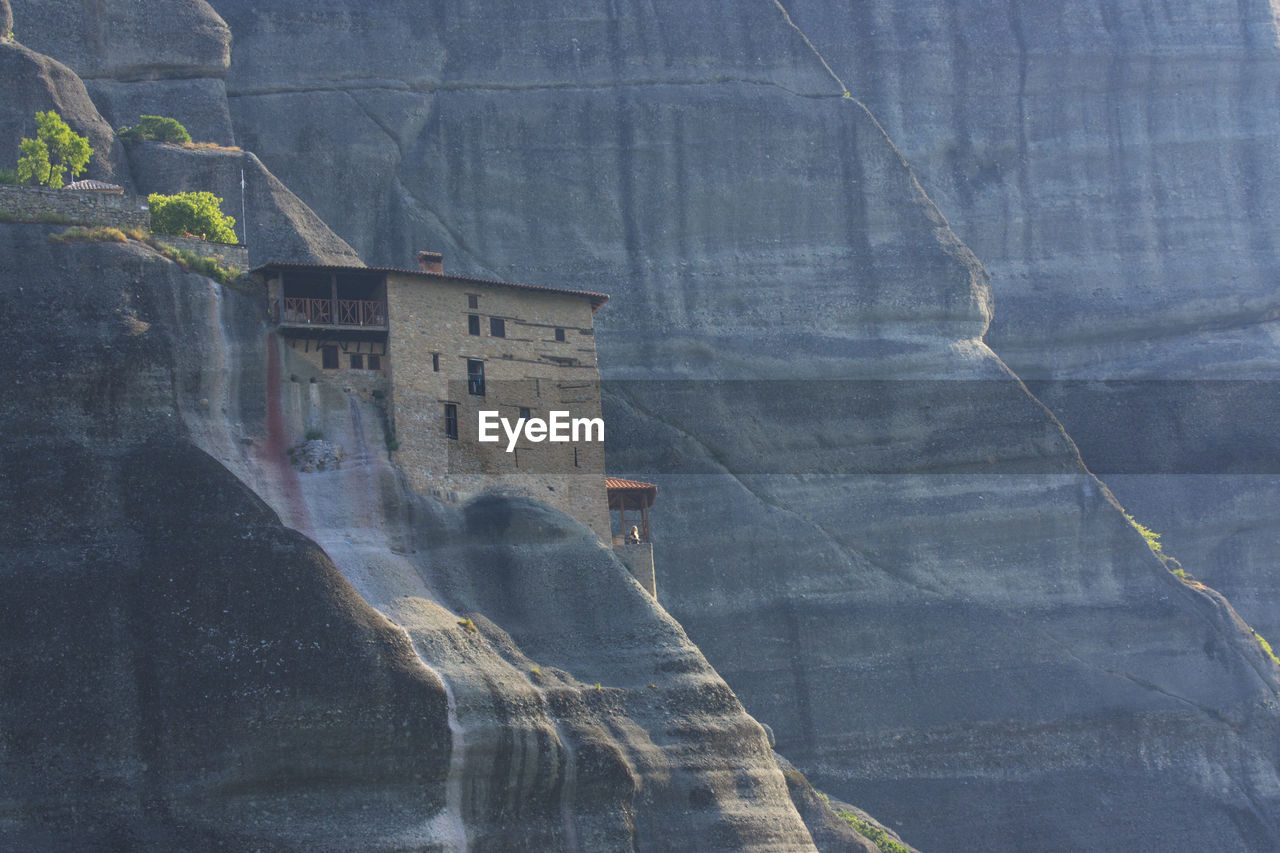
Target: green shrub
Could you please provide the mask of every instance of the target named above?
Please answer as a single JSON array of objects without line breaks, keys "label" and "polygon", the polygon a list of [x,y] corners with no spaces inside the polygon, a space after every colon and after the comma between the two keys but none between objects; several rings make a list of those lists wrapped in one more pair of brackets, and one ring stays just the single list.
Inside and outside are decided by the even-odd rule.
[{"label": "green shrub", "polygon": [[176,263],[185,270],[203,275],[225,285],[230,284],[242,275],[242,271],[234,267],[223,267],[216,258],[198,255],[190,251],[174,247],[150,237],[140,237],[160,254]]},{"label": "green shrub", "polygon": [[324,436],[322,430],[315,428],[306,429],[305,436],[305,441],[323,440]]},{"label": "green shrub", "polygon": [[870,840],[884,853],[910,853],[909,848],[890,836],[881,828],[861,818],[857,815],[849,811],[837,810],[836,814],[862,836]]},{"label": "green shrub", "polygon": [[1269,642],[1254,630],[1250,629],[1260,646],[1267,655],[1275,664],[1280,665],[1280,657],[1277,656]]},{"label": "green shrub", "polygon": [[118,228],[101,226],[92,228],[80,226],[74,226],[58,234],[50,235],[49,239],[57,243],[80,242],[128,242],[130,236]]},{"label": "green shrub", "polygon": [[137,124],[131,127],[121,127],[116,134],[122,140],[128,142],[154,141],[183,144],[192,142],[191,136],[183,125],[171,117],[148,115],[141,115]]},{"label": "green shrub", "polygon": [[20,183],[18,176],[16,171],[0,171],[0,185],[16,185]]},{"label": "green shrub", "polygon": [[151,194],[148,198],[151,211],[152,230],[158,233],[176,235],[194,235],[210,241],[233,244],[238,243],[234,228],[235,220],[221,211],[222,200],[211,192],[195,192],[184,192],[173,195]]},{"label": "green shrub", "polygon": [[23,138],[20,142],[20,156],[17,166],[17,177],[20,182],[58,188],[64,186],[68,171],[73,179],[84,173],[92,153],[87,137],[74,133],[57,112],[52,111],[36,112],[37,138]]}]

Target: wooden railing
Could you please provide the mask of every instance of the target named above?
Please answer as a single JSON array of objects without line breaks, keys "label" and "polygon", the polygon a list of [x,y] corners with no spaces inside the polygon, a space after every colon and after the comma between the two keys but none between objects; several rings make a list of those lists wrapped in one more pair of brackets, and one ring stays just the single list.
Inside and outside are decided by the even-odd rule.
[{"label": "wooden railing", "polygon": [[335,312],[335,300],[314,298],[284,297],[280,320],[282,324],[340,326],[366,326],[383,327],[387,325],[385,304],[379,301],[337,299]]},{"label": "wooden railing", "polygon": [[366,300],[346,300],[338,299],[338,325],[373,326],[386,326],[385,306],[381,302]]}]

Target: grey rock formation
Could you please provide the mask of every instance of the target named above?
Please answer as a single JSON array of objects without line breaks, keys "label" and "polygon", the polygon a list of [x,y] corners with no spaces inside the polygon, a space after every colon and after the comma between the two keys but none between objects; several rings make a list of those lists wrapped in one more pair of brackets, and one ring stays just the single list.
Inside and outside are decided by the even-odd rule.
[{"label": "grey rock formation", "polygon": [[[334,233],[251,153],[229,150],[201,148],[195,149],[163,143],[144,143],[128,146],[129,163],[140,192],[171,194],[184,191],[210,191],[223,200],[223,211],[237,220],[236,233],[249,249],[251,262],[255,265],[273,260],[354,265],[363,265],[351,247]],[[244,204],[248,220],[241,213],[241,174],[245,179]]]},{"label": "grey rock formation", "polygon": [[[1165,537],[1166,545],[1195,573],[1226,594],[1264,635],[1280,635],[1275,596],[1280,489],[1274,452],[1259,460],[1258,432],[1270,433],[1272,390],[1259,386],[1251,400],[1243,400],[1213,380],[1273,380],[1280,355],[1275,345],[1276,293],[1274,286],[1277,152],[1274,141],[1279,55],[1274,7],[1265,0],[1180,2],[1154,7],[1120,3],[920,3],[905,17],[893,2],[870,2],[848,9],[810,0],[786,3],[851,89],[874,109],[958,232],[991,271],[998,308],[988,342],[1023,378],[1146,380],[1142,397],[1162,399],[1154,424],[1189,424],[1203,409],[1219,407],[1221,429],[1151,436],[1152,421],[1123,416],[1101,423],[1111,404],[1097,395],[1050,388],[1044,400],[1060,414],[1091,465],[1105,471],[1134,437],[1145,438],[1157,465],[1126,469],[1140,479],[1107,478],[1125,507]],[[1240,458],[1223,467],[1171,466],[1167,460],[1220,458],[1228,448]],[[1176,397],[1157,388],[1170,380],[1200,381]]]},{"label": "grey rock formation", "polygon": [[[662,600],[804,772],[836,796],[863,804],[924,850],[1274,848],[1280,836],[1274,669],[1221,599],[1169,576],[1076,458],[1072,445],[980,340],[990,316],[983,272],[927,198],[878,124],[851,102],[774,3],[703,14],[671,1],[620,9],[575,2],[522,6],[477,0],[424,14],[416,5],[216,2],[237,37],[227,84],[237,136],[370,260],[402,266],[417,247],[443,248],[451,270],[613,292],[599,323],[601,361],[612,380],[690,379],[691,385],[627,382],[610,389],[610,455],[617,472],[660,482],[655,528]],[[1121,365],[1136,351],[1161,367],[1273,360],[1262,346],[1270,305],[1256,275],[1270,256],[1267,198],[1253,178],[1273,173],[1265,140],[1274,78],[1263,3],[1174,5],[1147,14],[1075,4],[786,5],[851,89],[877,112],[1014,303],[993,338],[1019,367]],[[343,521],[313,531],[365,595],[414,627],[416,647],[459,648],[448,621],[472,605],[486,643],[499,635],[480,616],[531,631],[490,588],[523,576],[523,550],[443,612],[397,606],[397,577],[439,579],[440,566],[362,576],[344,560]],[[442,656],[462,689],[455,722],[491,720],[475,672],[511,674]],[[683,773],[656,798],[657,812],[722,801]],[[308,528],[293,512],[353,510],[259,483],[292,527]],[[476,531],[457,562],[502,519],[542,519],[528,507],[479,510],[474,521],[431,523]],[[1128,344],[1137,328],[1194,329],[1206,315],[1221,332]],[[1189,104],[1169,95],[1192,70],[1206,95]],[[624,773],[605,770],[595,791],[616,804]],[[772,804],[777,781],[752,762],[748,775]],[[973,833],[974,815],[1000,816],[988,833]],[[582,661],[580,650],[551,645],[555,659]],[[623,831],[602,819],[594,829],[610,840]],[[557,838],[546,809],[537,832]],[[514,728],[546,732],[538,715]],[[1166,273],[1129,285],[1144,268]],[[831,380],[896,380],[880,386]],[[662,768],[657,756],[630,766]]]},{"label": "grey rock formation", "polygon": [[818,792],[800,772],[784,756],[775,755],[786,779],[789,793],[813,836],[815,844],[822,853],[878,853],[879,847],[868,838],[861,835],[849,824],[840,818],[835,812],[829,797]]},{"label": "grey rock formation", "polygon": [[[761,729],[683,633],[583,526],[535,502],[493,498],[452,509],[410,494],[379,448],[369,446],[380,413],[306,371],[262,326],[262,302],[186,273],[138,244],[52,244],[42,226],[0,226],[2,298],[18,353],[0,399],[3,605],[0,632],[9,687],[0,696],[5,735],[2,846],[25,850],[168,849],[614,849],[814,850]],[[298,476],[284,451],[306,420],[352,450],[340,469]]]},{"label": "grey rock formation", "polygon": [[207,77],[220,77],[228,66],[231,36],[229,28],[205,0],[174,0],[158,7],[153,4],[133,2],[80,3],[69,0],[10,0],[15,28],[24,44],[58,58],[84,78],[110,78],[116,80]]},{"label": "grey rock formation", "polygon": [[65,63],[83,79],[99,110],[115,128],[135,124],[141,114],[172,116],[184,124],[196,140],[228,145],[234,144],[223,80],[229,61],[231,34],[229,28],[204,0],[181,0],[158,7],[151,4],[118,2],[87,4],[65,0],[21,0],[14,4],[14,15],[24,43]]},{"label": "grey rock formation", "polygon": [[60,63],[14,42],[0,41],[0,78],[6,82],[6,102],[0,113],[0,162],[6,170],[18,161],[20,138],[36,136],[35,112],[55,109],[73,130],[88,137],[94,153],[85,176],[128,186],[130,182],[122,148],[90,99],[83,84],[72,71]]},{"label": "grey rock formation", "polygon": [[[0,570],[7,590],[1,609],[6,688],[0,701],[0,720],[5,731],[2,847],[29,850],[310,848],[343,832],[375,839],[443,805],[450,741],[444,686],[419,662],[402,633],[357,597],[316,545],[281,525],[273,512],[220,464],[191,445],[175,409],[174,373],[187,361],[192,331],[174,324],[212,284],[136,246],[53,245],[44,226],[4,226],[0,241],[1,287],[14,349],[0,403],[4,431]],[[225,309],[251,331],[259,315],[247,300]],[[233,378],[262,413],[262,386],[244,374]]]},{"label": "grey rock formation", "polygon": [[[347,74],[266,59],[281,20],[291,20],[290,53],[350,43],[347,31],[379,28],[379,15],[336,4],[338,25],[227,0],[216,4],[238,35],[227,83],[238,136],[373,262],[403,264],[414,247],[442,248],[452,270],[611,291],[599,328],[601,359],[610,379],[792,379],[810,386],[787,393],[711,386],[689,393],[637,381],[612,390],[610,457],[618,472],[660,482],[658,562],[663,600],[753,711],[776,730],[779,748],[825,789],[868,807],[924,849],[1058,849],[1068,843],[1107,849],[1226,843],[1258,851],[1275,845],[1274,671],[1225,604],[1170,577],[1077,459],[1055,424],[982,345],[987,299],[980,274],[875,123],[858,110],[773,3],[703,17],[670,2],[612,12],[573,2],[537,7],[471,2],[426,25],[423,39],[392,31]],[[1101,15],[1121,40],[1144,32],[1145,21],[1102,9],[939,5],[919,12],[864,5],[855,10],[788,5],[820,46],[838,42],[833,68],[857,67],[945,93],[931,100],[874,96],[848,71],[849,87],[886,113],[892,138],[908,126],[894,109],[962,129],[989,124],[980,97],[963,110],[944,100],[953,79],[983,81],[1014,116],[1016,84],[983,76],[983,19],[1020,18],[1048,58],[1035,84],[1082,88],[1056,64],[1055,28]],[[1139,203],[1130,219],[1090,218],[1083,198],[1075,205],[1100,242],[1146,240]],[[942,30],[958,48],[929,51],[937,72],[921,73],[910,48],[950,14],[970,25]],[[1041,235],[1072,243],[1058,218],[1020,229],[993,219],[986,241]],[[860,390],[824,388],[833,377],[940,381]],[[1081,49],[1080,71],[1105,90],[1105,65]],[[1052,303],[1065,322],[1085,300],[1053,289]],[[976,813],[1003,817],[992,834],[965,833]],[[1045,198],[1062,170],[1057,164],[1023,193]],[[992,168],[1022,168],[1016,149],[994,151]],[[1167,20],[1235,20],[1240,10],[1217,10]],[[1072,115],[1046,95],[1040,116]],[[980,180],[983,151],[960,157]],[[1106,161],[1087,148],[1075,172]],[[1131,119],[1121,102],[1112,112],[1120,129]],[[962,380],[984,380],[980,398]],[[918,146],[910,159],[938,162]],[[868,58],[879,41],[892,56]],[[1048,321],[1025,337],[1047,337]]]},{"label": "grey rock formation", "polygon": [[196,142],[211,142],[227,146],[234,145],[234,139],[224,82],[221,78],[208,78],[145,80],[122,82],[105,78],[86,80],[86,86],[99,109],[116,129],[136,124],[141,115],[160,115],[174,118],[183,124]]}]

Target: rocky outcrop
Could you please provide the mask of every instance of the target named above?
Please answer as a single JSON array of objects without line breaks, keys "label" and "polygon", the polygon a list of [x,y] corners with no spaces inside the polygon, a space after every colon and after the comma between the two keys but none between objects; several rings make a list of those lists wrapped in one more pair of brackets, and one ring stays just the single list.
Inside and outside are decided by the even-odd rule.
[{"label": "rocky outcrop", "polygon": [[[251,265],[275,260],[360,266],[364,265],[349,245],[334,233],[251,153],[213,148],[192,148],[160,143],[142,143],[128,146],[129,162],[140,192],[170,194],[185,191],[210,191],[223,200],[223,211],[237,220],[236,231],[242,242],[248,246]],[[245,182],[243,199],[248,221],[244,223],[240,207],[242,175]]]},{"label": "rocky outcrop", "polygon": [[121,2],[80,3],[73,0],[10,0],[14,21],[23,43],[38,51],[57,57],[83,78],[107,78],[115,80],[208,77],[220,77],[229,65],[231,30],[205,0],[180,0],[165,3],[161,9],[147,3]]},{"label": "rocky outcrop", "polygon": [[[213,847],[303,849],[345,834],[378,838],[443,806],[450,746],[444,685],[417,659],[403,633],[356,596],[316,545],[281,525],[273,512],[226,469],[192,445],[174,409],[173,370],[184,361],[189,331],[174,327],[174,318],[213,285],[136,246],[54,245],[40,226],[4,226],[0,236],[3,300],[14,350],[0,407],[4,428],[0,573],[8,590],[1,608],[6,685],[0,709],[5,736],[2,847],[27,850],[188,849]],[[225,308],[252,330],[259,314],[247,303]],[[226,377],[254,397],[253,376]]]},{"label": "rocky outcrop", "polygon": [[184,0],[164,4],[162,9],[146,3],[101,2],[92,4],[59,0],[52,2],[16,0],[13,13],[24,43],[65,63],[84,80],[97,107],[115,128],[135,124],[141,114],[170,116],[182,122],[196,140],[228,145],[234,144],[223,79],[229,63],[231,31],[205,0]]},{"label": "rocky outcrop", "polygon": [[[923,849],[1177,848],[1215,843],[1267,850],[1277,839],[1273,668],[1225,603],[1170,576],[1079,461],[1071,442],[982,342],[989,314],[984,276],[894,148],[904,108],[922,123],[984,126],[981,99],[962,112],[946,101],[875,96],[858,78],[921,66],[899,47],[955,18],[972,22],[948,50],[930,51],[936,73],[901,72],[908,85],[946,92],[958,73],[1000,92],[999,104],[1066,78],[1052,61],[1024,88],[979,74],[989,7],[843,10],[788,3],[792,23],[808,30],[828,69],[774,3],[703,17],[668,3],[613,13],[575,2],[521,8],[475,1],[453,10],[412,43],[397,29],[349,75],[266,59],[281,20],[291,20],[292,46],[345,43],[351,20],[381,26],[353,9],[335,25],[226,0],[216,4],[238,35],[228,87],[239,136],[372,262],[400,264],[421,244],[443,249],[454,270],[612,292],[598,325],[602,366],[610,380],[610,465],[662,487],[654,519],[662,600],[799,767],[826,791],[865,806]],[[1128,15],[1019,8],[1008,13],[1054,57],[1053,28],[1100,16],[1118,35],[1143,31]],[[1144,229],[1135,217],[1096,221],[1099,242]],[[996,220],[983,239],[1011,243],[1024,231]],[[844,92],[845,85],[887,117],[889,135]],[[1002,816],[994,832],[968,833],[976,814]],[[983,151],[957,158],[981,181]],[[1052,218],[1032,233],[1071,241]],[[1054,312],[1068,316],[1085,300],[1055,297]],[[991,170],[1030,162],[991,151]],[[1023,196],[1045,198],[1055,182],[1047,177]],[[1041,116],[1071,115],[1046,96]],[[928,150],[913,147],[907,159],[937,162]],[[337,151],[348,171],[330,180]],[[1081,156],[1082,175],[1104,158]]]},{"label": "rocky outcrop", "polygon": [[83,84],[73,72],[57,61],[35,52],[16,42],[0,40],[0,77],[6,84],[6,103],[0,114],[0,162],[6,170],[18,161],[20,138],[36,136],[35,112],[56,110],[74,131],[88,137],[94,152],[86,176],[128,186],[129,178],[123,150],[90,99]]},{"label": "rocky outcrop", "polygon": [[225,84],[221,78],[206,78],[145,80],[121,82],[106,77],[87,80],[86,85],[95,103],[115,128],[135,125],[141,115],[160,115],[174,118],[183,124],[195,141],[231,146],[236,142],[226,98]]},{"label": "rocky outcrop", "polygon": [[[262,326],[262,301],[186,273],[139,244],[52,244],[40,226],[0,226],[0,267],[21,272],[0,282],[18,358],[0,401],[6,479],[0,485],[2,568],[6,585],[0,630],[9,688],[0,695],[0,719],[8,736],[0,771],[17,782],[4,788],[0,845],[27,850],[104,849],[611,849],[813,850],[765,736],[684,634],[583,526],[534,501],[491,498],[458,509],[413,496],[377,446],[379,412],[311,373]],[[305,421],[348,450],[339,469],[298,474],[284,452]]]},{"label": "rocky outcrop", "polygon": [[[849,87],[875,111],[959,233],[990,270],[999,307],[988,342],[1022,377],[1066,381],[1044,389],[1046,403],[1059,413],[1095,470],[1116,472],[1115,460],[1137,440],[1157,462],[1142,468],[1124,459],[1124,477],[1106,477],[1123,504],[1164,537],[1167,546],[1189,569],[1226,594],[1264,635],[1280,635],[1274,568],[1279,560],[1274,510],[1280,497],[1275,454],[1269,444],[1272,393],[1262,384],[1243,398],[1236,380],[1270,382],[1280,357],[1274,342],[1278,309],[1273,277],[1278,193],[1270,186],[1278,167],[1273,137],[1279,55],[1274,5],[1262,0],[1170,3],[1160,9],[1109,2],[1094,4],[924,2],[904,17],[891,2],[871,2],[849,10],[810,0],[785,4]],[[1135,380],[1136,409],[1116,402],[1116,392],[1080,393],[1079,380]],[[1209,431],[1203,412],[1217,410]]]},{"label": "rocky outcrop", "polygon": [[[401,265],[421,246],[443,249],[454,271],[613,292],[599,325],[601,361],[610,379],[610,459],[617,472],[660,482],[657,556],[663,600],[791,758],[826,791],[866,806],[923,850],[1274,848],[1277,840],[1276,671],[1222,599],[1168,575],[1078,459],[1071,441],[982,342],[991,315],[984,272],[924,193],[934,194],[1012,298],[990,337],[1020,368],[1122,365],[1135,350],[1160,367],[1231,364],[1240,352],[1262,353],[1270,302],[1257,284],[1199,286],[1257,272],[1270,256],[1264,175],[1271,56],[1262,3],[1174,5],[1159,13],[1028,4],[833,7],[796,2],[739,7],[712,17],[669,2],[618,11],[575,2],[517,6],[474,0],[431,15],[408,3],[367,8],[217,1],[237,35],[228,89],[237,136],[372,262]],[[361,550],[339,535],[362,510],[277,483],[255,484],[292,527],[312,531],[363,595],[400,619],[458,690],[453,724],[549,744],[548,727],[568,726],[559,742],[609,754],[591,779],[593,838],[623,839],[626,778],[643,778],[654,812],[634,825],[658,840],[678,802],[699,809],[693,825],[733,844],[797,842],[779,810],[779,835],[762,835],[733,808],[779,791],[731,702],[696,725],[746,741],[747,780],[725,769],[664,771],[672,755],[621,745],[614,754],[585,732],[630,730],[625,722],[559,712],[497,715],[486,678],[528,698],[517,655],[476,664],[454,625],[467,609],[488,648],[505,648],[501,628],[530,660],[570,660],[569,697],[614,665],[598,627],[573,627],[594,651],[554,642],[487,587],[555,577],[524,539],[478,568],[465,556],[499,528],[539,526],[572,537],[529,505],[473,508],[470,520],[418,508],[436,539],[458,529],[466,578],[390,557],[367,577],[339,555]],[[538,839],[564,838],[563,785],[520,782],[518,792],[552,791],[532,813]],[[483,784],[468,817],[484,838],[504,838]],[[399,603],[423,576],[449,590],[445,608]],[[231,437],[189,425],[222,463],[242,472]],[[1204,75],[1201,119],[1175,97],[1189,68]],[[1201,315],[1222,334],[1153,335],[1131,348],[1134,329],[1192,330]],[[609,572],[581,553],[574,583]],[[668,624],[635,610],[646,631],[669,635]],[[844,92],[846,86],[884,120],[890,136]],[[475,753],[504,766],[511,752],[487,746]],[[888,137],[923,171],[923,190]],[[468,779],[510,779],[471,764]],[[537,768],[579,765],[538,755]],[[307,526],[323,511],[348,520]],[[349,405],[339,428],[357,432]],[[1217,103],[1237,118],[1213,121]],[[395,494],[378,472],[376,494]]]}]

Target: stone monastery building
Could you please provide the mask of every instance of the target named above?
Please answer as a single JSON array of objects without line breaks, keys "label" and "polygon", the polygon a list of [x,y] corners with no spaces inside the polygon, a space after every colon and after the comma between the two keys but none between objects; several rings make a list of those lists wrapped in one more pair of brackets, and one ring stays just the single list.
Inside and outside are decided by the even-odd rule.
[{"label": "stone monastery building", "polygon": [[593,315],[609,298],[599,293],[447,275],[439,253],[419,252],[417,270],[269,262],[253,271],[266,282],[273,318],[287,344],[353,391],[384,400],[395,441],[393,455],[417,492],[460,501],[490,490],[531,496],[555,506],[588,525],[606,542],[611,536],[603,441],[535,442],[521,435],[511,453],[502,428],[497,443],[479,442],[478,412],[495,410],[513,425],[519,417],[548,419],[553,411],[569,412],[573,419],[602,418]]}]

